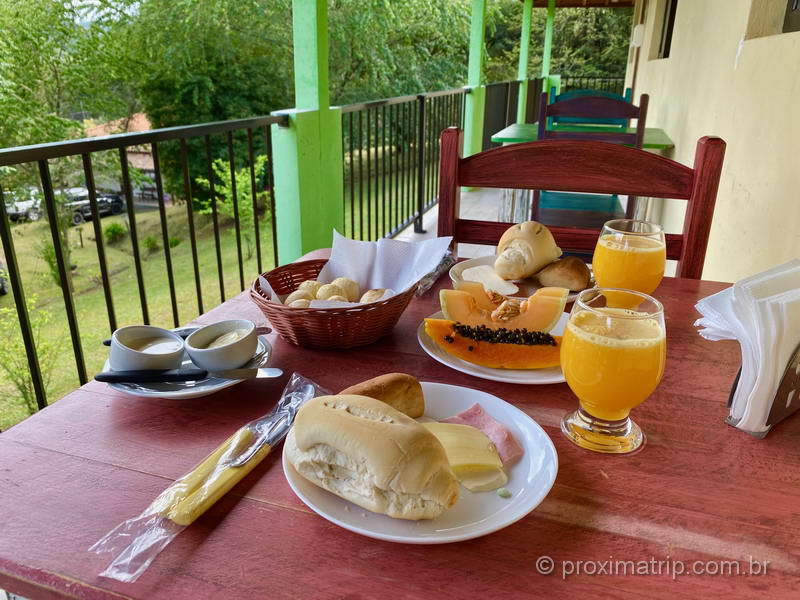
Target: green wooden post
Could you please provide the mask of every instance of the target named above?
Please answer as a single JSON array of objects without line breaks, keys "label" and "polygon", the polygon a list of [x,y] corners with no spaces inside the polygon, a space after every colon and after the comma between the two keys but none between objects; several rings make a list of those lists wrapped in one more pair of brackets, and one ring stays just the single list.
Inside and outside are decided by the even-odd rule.
[{"label": "green wooden post", "polygon": [[471,24],[469,54],[468,79],[468,86],[472,89],[466,96],[463,155],[468,156],[482,151],[486,89],[482,82],[483,70],[486,0],[472,0]]},{"label": "green wooden post", "polygon": [[518,74],[519,85],[517,115],[517,123],[524,124],[526,117],[526,113],[528,93],[528,70],[529,50],[531,30],[532,0],[524,0],[521,35],[520,52]]},{"label": "green wooden post", "polygon": [[547,16],[546,20],[544,44],[543,45],[542,70],[542,77],[544,81],[544,90],[549,92],[550,84],[549,80],[553,34],[553,30],[555,11],[555,0],[548,0]]},{"label": "green wooden post", "polygon": [[276,223],[280,263],[285,264],[312,250],[330,246],[333,228],[343,231],[343,194],[341,109],[329,107],[328,72],[328,25],[326,0],[293,0],[293,34],[295,86],[295,108],[281,113],[289,116],[289,127],[272,126],[276,212]]}]

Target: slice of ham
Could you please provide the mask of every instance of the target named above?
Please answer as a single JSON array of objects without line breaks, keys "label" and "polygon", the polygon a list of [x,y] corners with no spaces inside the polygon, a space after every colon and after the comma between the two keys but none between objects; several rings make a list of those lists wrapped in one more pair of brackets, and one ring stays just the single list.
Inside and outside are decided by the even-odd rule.
[{"label": "slice of ham", "polygon": [[497,421],[484,411],[481,405],[477,403],[468,409],[452,417],[442,420],[442,422],[472,426],[483,432],[494,444],[502,461],[504,466],[509,466],[518,460],[524,453],[524,449],[516,439],[508,427]]}]

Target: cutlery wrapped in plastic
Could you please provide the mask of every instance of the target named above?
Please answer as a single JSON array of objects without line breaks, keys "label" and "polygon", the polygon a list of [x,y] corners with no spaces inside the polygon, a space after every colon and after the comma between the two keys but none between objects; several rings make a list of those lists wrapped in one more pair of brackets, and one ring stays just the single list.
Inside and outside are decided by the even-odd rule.
[{"label": "cutlery wrapped in plastic", "polygon": [[89,550],[101,555],[110,554],[114,557],[100,575],[124,582],[134,582],[148,567],[156,557],[174,538],[222,497],[264,459],[276,445],[282,441],[293,424],[296,413],[303,403],[327,392],[312,381],[294,372],[277,403],[270,413],[243,426],[197,465],[194,469],[171,484],[139,515],[120,524],[95,543]]}]

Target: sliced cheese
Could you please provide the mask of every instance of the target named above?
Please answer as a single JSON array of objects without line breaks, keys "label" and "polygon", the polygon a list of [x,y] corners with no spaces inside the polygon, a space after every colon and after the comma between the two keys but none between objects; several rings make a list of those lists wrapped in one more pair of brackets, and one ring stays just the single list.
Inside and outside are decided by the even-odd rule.
[{"label": "sliced cheese", "polygon": [[468,469],[461,470],[457,477],[462,485],[469,490],[473,492],[490,491],[497,489],[505,485],[508,480],[506,473],[502,468],[496,467],[490,468]]},{"label": "sliced cheese", "polygon": [[490,265],[481,265],[465,269],[461,275],[463,280],[481,283],[486,290],[491,290],[504,295],[511,295],[516,294],[519,290],[518,286],[501,278]]},{"label": "sliced cheese", "polygon": [[507,483],[507,477],[502,467],[502,462],[494,445],[486,435],[476,428],[466,425],[435,422],[421,424],[432,432],[442,444],[445,450],[450,466],[460,483],[470,491],[488,491],[496,489]]}]

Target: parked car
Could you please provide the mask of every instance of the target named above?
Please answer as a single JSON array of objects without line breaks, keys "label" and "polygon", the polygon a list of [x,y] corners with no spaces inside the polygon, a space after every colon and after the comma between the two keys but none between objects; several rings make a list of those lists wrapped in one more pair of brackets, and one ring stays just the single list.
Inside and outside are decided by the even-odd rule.
[{"label": "parked car", "polygon": [[[66,191],[69,200],[63,205],[71,212],[70,220],[73,225],[79,225],[92,218],[91,208],[88,191],[84,188],[71,188]],[[98,212],[100,216],[115,215],[120,214],[123,210],[125,205],[121,195],[116,193],[98,191],[96,195]]]},{"label": "parked car", "polygon": [[9,192],[5,194],[5,203],[6,211],[10,220],[14,222],[27,221],[38,221],[42,216],[41,202],[38,194],[38,190],[31,189],[20,192]]},{"label": "parked car", "polygon": [[0,296],[6,295],[9,292],[10,288],[8,281],[6,277],[6,266],[4,262],[0,261]]}]

